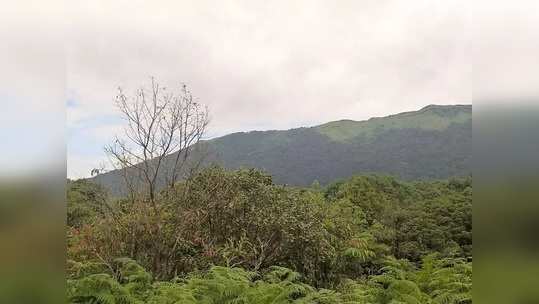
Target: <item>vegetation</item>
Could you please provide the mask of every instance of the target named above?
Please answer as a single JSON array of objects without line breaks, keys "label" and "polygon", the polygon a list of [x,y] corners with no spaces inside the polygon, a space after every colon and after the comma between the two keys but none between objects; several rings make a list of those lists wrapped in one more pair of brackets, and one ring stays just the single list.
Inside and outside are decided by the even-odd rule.
[{"label": "vegetation", "polygon": [[471,231],[472,186],[470,178],[437,181],[407,182],[391,177],[374,175],[357,176],[322,187],[316,182],[309,189],[277,185],[269,175],[255,169],[228,170],[220,167],[209,167],[158,193],[149,204],[149,197],[140,196],[118,199],[105,195],[104,189],[84,180],[68,182],[68,303],[359,303],[471,303],[472,248]]},{"label": "vegetation", "polygon": [[[369,161],[375,172],[381,163],[391,162],[405,168],[410,160],[419,165],[414,168],[438,174],[432,156],[447,169],[454,159],[445,159],[448,145],[425,144],[425,140],[438,141],[452,138],[450,142],[461,148],[460,134],[466,138],[469,123],[467,107],[446,107],[430,106],[418,112],[406,113],[342,128],[337,123],[316,128],[231,135],[213,141],[213,145],[233,158],[255,160],[249,167],[261,166],[279,170],[300,172],[300,176],[312,177],[310,189],[274,183],[272,176],[256,169],[230,170],[213,165],[199,171],[201,162],[199,141],[204,135],[208,121],[207,110],[196,102],[184,86],[179,92],[168,93],[152,79],[151,90],[140,88],[132,98],[119,92],[117,104],[129,123],[124,132],[132,144],[127,144],[118,138],[106,150],[118,170],[95,178],[109,181],[116,175],[123,177],[128,195],[118,198],[106,196],[103,188],[84,180],[68,181],[68,302],[97,304],[154,303],[213,303],[217,304],[262,303],[471,303],[471,205],[472,191],[471,178],[424,182],[404,182],[392,177],[372,175],[356,176],[327,185],[327,180],[343,174],[344,165],[350,173],[358,171],[351,163]],[[414,136],[417,146],[412,157],[401,150],[399,132]],[[323,188],[318,180],[319,169],[326,170],[322,177]],[[333,149],[327,143],[342,142]],[[338,152],[328,158],[327,153]]]},{"label": "vegetation", "polygon": [[359,138],[364,139],[371,139],[381,133],[391,130],[407,129],[436,130],[441,131],[447,129],[452,123],[465,123],[471,119],[472,111],[471,106],[464,105],[450,106],[430,105],[418,111],[408,112],[381,118],[372,118],[366,121],[362,121],[344,120],[332,122],[316,127],[319,132],[338,142],[353,142]]},{"label": "vegetation", "polygon": [[[236,133],[203,142],[196,146],[203,152],[193,152],[192,156],[205,155],[204,167],[216,163],[229,169],[239,169],[243,167],[264,169],[274,177],[276,183],[307,187],[316,180],[322,185],[327,185],[337,179],[348,178],[358,173],[380,173],[393,175],[406,180],[429,179],[444,179],[456,176],[465,176],[471,174],[472,125],[471,120],[472,106],[429,106],[418,111],[405,113],[362,121],[338,121],[311,128],[301,128],[282,131],[256,131],[244,133]],[[94,181],[109,189],[112,195],[120,195],[126,188],[121,171],[112,171],[95,177]],[[174,153],[163,158],[164,168],[174,167],[174,162],[179,154]],[[158,178],[166,179],[165,173]]]}]

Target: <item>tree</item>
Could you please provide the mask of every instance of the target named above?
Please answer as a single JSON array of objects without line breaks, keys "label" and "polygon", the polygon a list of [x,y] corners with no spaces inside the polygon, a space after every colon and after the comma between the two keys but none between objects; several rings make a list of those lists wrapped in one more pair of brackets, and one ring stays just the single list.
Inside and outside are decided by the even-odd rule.
[{"label": "tree", "polygon": [[[105,201],[99,191],[85,181],[68,182],[69,218],[67,268],[72,303],[227,303],[386,303],[471,304],[472,183],[466,180],[405,182],[382,176],[354,177],[318,190],[277,185],[270,176],[256,169],[227,170],[219,167],[208,167],[162,191],[155,201],[157,209],[143,199]],[[123,259],[117,257],[128,257],[141,267]]]},{"label": "tree", "polygon": [[[124,132],[125,138],[115,137],[114,143],[105,147],[105,151],[111,159],[114,167],[122,172],[123,177],[132,196],[143,192],[155,208],[155,198],[158,186],[163,183],[168,186],[172,186],[178,180],[194,146],[199,142],[205,133],[209,122],[208,108],[194,100],[192,94],[184,84],[179,90],[168,90],[151,78],[151,89],[140,87],[133,96],[126,95],[120,86],[115,102],[127,122]],[[177,152],[172,160],[167,159],[165,169],[165,158],[173,152]]]},{"label": "tree", "polygon": [[67,225],[70,227],[80,228],[84,224],[85,224],[93,217],[103,212],[106,205],[106,191],[100,186],[82,179],[74,181],[68,180],[67,183],[66,195],[67,201]]}]

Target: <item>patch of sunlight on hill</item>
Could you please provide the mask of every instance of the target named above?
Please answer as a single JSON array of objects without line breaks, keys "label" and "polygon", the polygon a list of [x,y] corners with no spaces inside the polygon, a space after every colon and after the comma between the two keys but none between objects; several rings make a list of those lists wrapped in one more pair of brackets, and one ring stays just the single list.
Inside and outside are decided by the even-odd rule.
[{"label": "patch of sunlight on hill", "polygon": [[403,113],[386,117],[374,118],[364,121],[342,120],[332,122],[316,127],[317,131],[337,142],[348,142],[356,138],[366,139],[370,139],[383,132],[395,129],[405,129],[444,130],[449,127],[452,123],[464,123],[472,118],[471,106],[446,106],[430,105],[418,111]]}]

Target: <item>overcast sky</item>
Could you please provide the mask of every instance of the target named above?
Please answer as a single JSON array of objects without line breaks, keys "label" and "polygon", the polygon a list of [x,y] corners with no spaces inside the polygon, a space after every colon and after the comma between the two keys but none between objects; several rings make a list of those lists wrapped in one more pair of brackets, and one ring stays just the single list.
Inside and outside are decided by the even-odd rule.
[{"label": "overcast sky", "polygon": [[470,55],[469,12],[457,2],[443,1],[374,1],[199,1],[179,2],[175,5],[158,5],[148,1],[122,1],[106,8],[91,1],[79,10],[78,20],[80,27],[69,35],[67,68],[68,106],[68,176],[74,177],[84,176],[103,159],[103,146],[120,128],[121,120],[117,119],[113,101],[117,85],[133,91],[139,84],[147,84],[151,75],[169,87],[185,82],[199,101],[209,106],[212,119],[208,136],[217,136],[236,131],[279,129],[313,125],[343,118],[358,120],[416,109],[432,103],[440,104],[471,103],[472,68]]},{"label": "overcast sky", "polygon": [[[48,81],[58,80],[65,96],[62,106],[67,116],[67,166],[68,178],[88,176],[91,169],[106,160],[103,147],[122,126],[113,102],[117,87],[122,86],[129,92],[148,82],[151,75],[170,88],[186,82],[196,99],[209,106],[212,119],[208,136],[213,137],[237,131],[280,129],[314,125],[341,118],[359,120],[417,109],[429,104],[472,103],[472,74],[473,55],[478,40],[472,33],[478,26],[472,23],[472,9],[467,1],[405,0],[271,1],[131,1],[81,1],[76,7],[46,6],[35,0],[31,10],[53,12],[42,18],[31,29],[19,21],[17,30],[2,33],[16,42],[9,50],[18,45],[18,61],[6,60],[3,69],[18,74],[23,63],[39,73],[33,77],[19,76],[25,81],[14,81],[18,89],[0,90],[4,100],[41,100],[41,105],[32,106],[34,114],[51,109],[42,102],[44,94],[52,98],[63,92],[53,90]],[[480,62],[487,66],[493,61],[481,53]],[[29,44],[20,35],[31,35],[36,45]],[[497,19],[490,24],[506,26]],[[32,90],[23,84],[32,83]],[[7,10],[6,17],[14,14]]]}]

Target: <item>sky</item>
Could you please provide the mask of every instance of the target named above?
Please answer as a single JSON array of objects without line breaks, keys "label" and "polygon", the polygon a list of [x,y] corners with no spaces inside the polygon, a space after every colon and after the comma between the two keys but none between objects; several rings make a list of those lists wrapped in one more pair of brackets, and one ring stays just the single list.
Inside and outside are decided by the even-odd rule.
[{"label": "sky", "polygon": [[[197,100],[209,107],[211,119],[207,137],[211,138],[238,131],[281,129],[315,125],[333,120],[346,119],[360,120],[419,109],[429,104],[471,104],[474,96],[472,90],[501,69],[491,63],[503,63],[503,52],[483,52],[492,46],[508,49],[507,41],[522,42],[523,37],[512,35],[511,28],[524,29],[532,16],[523,9],[511,11],[490,1],[481,10],[490,10],[498,17],[482,18],[486,23],[477,24],[476,12],[467,1],[414,0],[266,1],[116,1],[49,2],[31,1],[24,8],[6,6],[3,21],[13,26],[0,32],[11,43],[0,46],[0,61],[3,69],[0,96],[4,110],[12,106],[25,108],[24,114],[10,115],[0,122],[0,126],[22,122],[23,127],[19,133],[33,140],[22,144],[21,149],[1,165],[17,167],[22,158],[27,162],[40,159],[34,148],[55,156],[64,146],[62,156],[67,156],[67,176],[71,178],[87,177],[91,169],[107,162],[103,148],[122,128],[123,122],[113,102],[119,85],[129,92],[149,83],[150,76],[171,89],[186,83]],[[536,47],[523,52],[529,57],[519,57],[523,67],[535,56]],[[49,136],[39,126],[64,130]],[[18,12],[32,17],[30,21],[16,18]],[[17,135],[8,142],[19,145],[22,137]],[[504,24],[500,16],[515,21]],[[502,41],[496,34],[506,29]],[[2,54],[16,54],[15,60]]]},{"label": "sky", "polygon": [[103,159],[103,146],[112,139],[112,135],[121,132],[122,120],[118,118],[113,101],[118,85],[129,91],[148,83],[151,75],[169,88],[186,82],[196,99],[210,108],[211,122],[207,136],[214,137],[237,131],[280,129],[314,125],[337,119],[364,119],[418,109],[429,104],[471,103],[471,76],[470,37],[467,33],[470,17],[460,4],[443,1],[374,1],[190,1],[171,6],[162,6],[140,1],[119,2],[107,8],[89,1],[79,17],[80,27],[70,40],[67,56],[68,103],[67,108],[68,138],[68,176],[83,177]]}]

